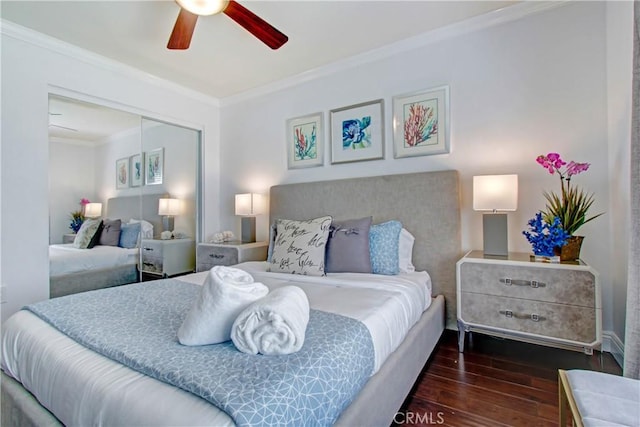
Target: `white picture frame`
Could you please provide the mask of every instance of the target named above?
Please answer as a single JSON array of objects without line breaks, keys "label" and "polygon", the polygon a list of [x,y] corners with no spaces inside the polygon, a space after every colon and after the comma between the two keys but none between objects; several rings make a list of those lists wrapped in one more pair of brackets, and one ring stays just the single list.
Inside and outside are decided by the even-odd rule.
[{"label": "white picture frame", "polygon": [[323,113],[319,112],[303,116],[289,119],[286,123],[287,147],[287,160],[289,169],[323,166],[324,162],[324,132]]},{"label": "white picture frame", "polygon": [[383,98],[367,102],[336,109],[330,111],[331,135],[331,164],[384,159],[384,103]]},{"label": "white picture frame", "polygon": [[159,148],[145,153],[144,159],[145,171],[145,185],[157,185],[163,183],[164,165],[164,148]]},{"label": "white picture frame", "polygon": [[450,153],[449,132],[449,85],[434,88],[393,97],[393,123],[394,145],[394,158],[442,154]]}]

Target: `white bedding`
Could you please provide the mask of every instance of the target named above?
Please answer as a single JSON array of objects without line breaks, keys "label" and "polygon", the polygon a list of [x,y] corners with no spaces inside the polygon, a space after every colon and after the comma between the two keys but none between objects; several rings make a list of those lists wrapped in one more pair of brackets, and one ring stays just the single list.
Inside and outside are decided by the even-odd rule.
[{"label": "white bedding", "polygon": [[[9,375],[17,379],[66,425],[205,425],[226,426],[234,424],[227,414],[200,398],[134,371],[81,346],[28,311],[20,311],[3,324],[2,347],[2,369]],[[307,294],[311,308],[341,314],[362,321],[371,333],[376,354],[375,367],[376,372],[388,355],[396,349],[409,329],[414,325],[431,302],[431,283],[427,272],[417,272],[393,276],[342,273],[321,277],[315,277],[265,272],[265,263],[247,263],[239,265],[271,288],[294,284],[301,287]],[[180,277],[181,280],[202,285],[208,271]]]},{"label": "white bedding", "polygon": [[50,269],[50,276],[57,276],[81,271],[102,269],[137,263],[139,250],[138,248],[127,249],[122,247],[98,245],[90,249],[80,249],[76,248],[71,244],[62,244],[58,245],[50,245],[49,249]]}]

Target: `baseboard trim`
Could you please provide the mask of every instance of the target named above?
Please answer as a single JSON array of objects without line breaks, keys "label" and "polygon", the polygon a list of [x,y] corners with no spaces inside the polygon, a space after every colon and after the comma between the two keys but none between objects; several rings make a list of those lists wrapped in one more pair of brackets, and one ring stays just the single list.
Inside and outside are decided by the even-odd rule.
[{"label": "baseboard trim", "polygon": [[603,339],[602,350],[611,353],[617,363],[622,368],[624,364],[624,344],[614,331],[603,331]]}]

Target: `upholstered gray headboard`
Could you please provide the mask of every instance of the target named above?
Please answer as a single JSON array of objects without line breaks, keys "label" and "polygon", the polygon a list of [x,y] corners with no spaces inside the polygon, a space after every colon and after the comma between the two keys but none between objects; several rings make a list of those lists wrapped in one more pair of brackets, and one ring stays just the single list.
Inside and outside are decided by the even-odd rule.
[{"label": "upholstered gray headboard", "polygon": [[147,195],[120,197],[112,198],[108,199],[106,211],[103,217],[113,219],[121,219],[127,222],[131,219],[143,219],[154,225],[154,237],[158,237],[162,231],[162,217],[158,215],[158,200],[167,196],[162,194]]},{"label": "upholstered gray headboard", "polygon": [[373,216],[374,224],[393,219],[401,221],[403,225],[415,238],[413,261],[416,269],[428,271],[432,279],[434,294],[444,294],[447,306],[447,328],[456,329],[456,300],[455,263],[461,257],[460,200],[457,170],[403,174],[281,185],[270,187],[270,220],[281,218],[301,220],[330,214],[336,219],[346,219]]}]

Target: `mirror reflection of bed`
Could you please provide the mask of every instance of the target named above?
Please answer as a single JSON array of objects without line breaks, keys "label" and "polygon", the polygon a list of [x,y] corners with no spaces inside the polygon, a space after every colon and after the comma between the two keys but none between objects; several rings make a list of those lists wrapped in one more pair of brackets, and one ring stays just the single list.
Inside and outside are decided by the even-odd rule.
[{"label": "mirror reflection of bed", "polygon": [[162,222],[158,212],[159,199],[165,195],[143,195],[108,199],[102,222],[121,229],[120,233],[116,233],[117,239],[110,242],[105,236],[106,231],[102,229],[102,236],[93,238],[99,243],[89,248],[79,248],[72,243],[50,245],[50,297],[57,297],[92,290],[138,282],[140,278],[140,253],[143,242],[158,237],[162,229]]},{"label": "mirror reflection of bed", "polygon": [[[49,188],[50,296],[55,297],[102,288],[165,277],[161,268],[143,275],[144,270],[153,270],[148,262],[146,269],[142,264],[141,253],[144,247],[162,246],[161,234],[164,230],[158,204],[160,198],[178,199],[181,207],[180,214],[174,218],[171,238],[183,237],[178,245],[189,259],[199,239],[198,193],[199,189],[200,132],[177,125],[156,121],[134,114],[103,106],[56,95],[50,94],[49,111]],[[97,239],[91,249],[79,249],[72,244],[78,235],[70,228],[71,212],[82,210],[81,199],[103,204],[98,220],[112,230],[118,225],[123,229],[132,221],[143,221],[153,227],[153,231],[142,230],[131,248],[131,243],[122,245],[119,239]],[[161,176],[155,180],[145,179],[145,158],[151,153],[160,153]],[[125,164],[126,183],[116,183],[117,164]],[[134,164],[141,170],[140,179],[133,179]],[[179,272],[191,272],[188,261]]]}]

